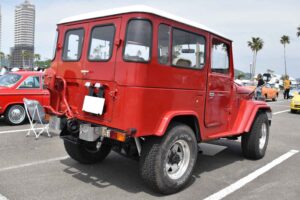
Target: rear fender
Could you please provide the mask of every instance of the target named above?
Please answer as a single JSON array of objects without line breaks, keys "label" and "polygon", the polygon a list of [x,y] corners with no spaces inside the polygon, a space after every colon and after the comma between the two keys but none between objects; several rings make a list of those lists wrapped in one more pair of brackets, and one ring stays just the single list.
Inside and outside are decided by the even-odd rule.
[{"label": "rear fender", "polygon": [[265,102],[261,101],[245,100],[244,99],[241,103],[241,104],[237,118],[233,127],[234,132],[236,133],[240,133],[249,132],[251,128],[256,116],[258,112],[264,112],[269,113],[268,116],[270,122],[271,118],[271,114],[272,112],[270,106],[268,106]]},{"label": "rear fender", "polygon": [[198,121],[199,118],[197,113],[192,111],[172,111],[167,113],[166,113],[161,122],[157,130],[155,131],[154,135],[157,136],[163,136],[165,133],[167,129],[173,118],[180,116],[192,116],[196,117],[197,121]]}]

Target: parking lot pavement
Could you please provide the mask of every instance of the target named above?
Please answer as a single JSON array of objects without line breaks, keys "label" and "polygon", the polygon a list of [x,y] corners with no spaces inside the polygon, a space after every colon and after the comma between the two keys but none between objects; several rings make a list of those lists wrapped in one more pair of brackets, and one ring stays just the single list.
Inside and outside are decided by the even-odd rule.
[{"label": "parking lot pavement", "polygon": [[[300,128],[299,124],[300,114],[290,114],[289,109],[289,102],[280,100],[276,102],[267,102],[271,106],[274,114],[271,128],[271,132],[267,154],[262,160],[254,161],[248,160],[242,157],[239,141],[231,141],[223,139],[206,144],[200,144],[204,154],[199,154],[197,163],[192,180],[187,188],[176,194],[168,196],[164,196],[154,193],[144,185],[138,175],[138,163],[113,153],[102,163],[94,165],[80,165],[68,157],[58,136],[51,138],[42,136],[36,141],[33,136],[25,137],[26,131],[13,132],[13,130],[28,129],[28,125],[17,127],[6,126],[0,119],[0,200],[9,199],[26,199],[30,200],[41,199],[112,199],[171,199],[202,199],[209,198],[222,193],[226,199],[298,199],[300,192],[300,179],[298,175],[300,166],[300,154],[295,151],[293,155],[279,163],[275,161],[293,150],[300,150]],[[267,168],[268,170],[251,180],[257,173]],[[272,168],[267,167],[276,162]],[[250,181],[245,183],[244,179]]]}]

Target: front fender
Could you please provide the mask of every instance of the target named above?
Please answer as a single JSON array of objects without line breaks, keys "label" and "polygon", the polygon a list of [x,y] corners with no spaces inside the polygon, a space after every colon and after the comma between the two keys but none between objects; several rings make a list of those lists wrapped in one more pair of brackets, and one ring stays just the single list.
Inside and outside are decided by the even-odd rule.
[{"label": "front fender", "polygon": [[261,101],[245,100],[243,100],[240,107],[239,112],[236,119],[235,123],[233,127],[233,131],[236,133],[240,133],[249,132],[254,121],[256,116],[257,112],[262,111],[269,112],[271,113],[272,112],[270,106],[268,106],[265,102]]}]

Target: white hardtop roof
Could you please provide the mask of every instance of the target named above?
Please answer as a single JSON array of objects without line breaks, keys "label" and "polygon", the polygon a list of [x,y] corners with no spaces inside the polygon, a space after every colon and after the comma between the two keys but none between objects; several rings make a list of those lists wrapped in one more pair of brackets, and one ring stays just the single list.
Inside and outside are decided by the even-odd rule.
[{"label": "white hardtop roof", "polygon": [[58,24],[62,24],[66,23],[79,21],[89,19],[99,18],[102,17],[111,16],[119,14],[130,13],[137,12],[154,14],[159,16],[173,20],[194,27],[205,30],[225,38],[228,38],[223,35],[203,25],[193,21],[174,15],[148,6],[142,5],[135,5],[133,6],[121,7],[112,9],[96,11],[97,12],[92,12],[62,19]]}]

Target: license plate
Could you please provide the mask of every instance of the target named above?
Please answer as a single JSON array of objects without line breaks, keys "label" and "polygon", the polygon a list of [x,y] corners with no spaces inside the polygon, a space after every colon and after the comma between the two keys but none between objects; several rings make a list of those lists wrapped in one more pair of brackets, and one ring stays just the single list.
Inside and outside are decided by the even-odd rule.
[{"label": "license plate", "polygon": [[105,100],[104,98],[89,96],[85,96],[82,110],[86,112],[88,112],[94,114],[102,115],[103,114],[103,110],[105,102]]}]

